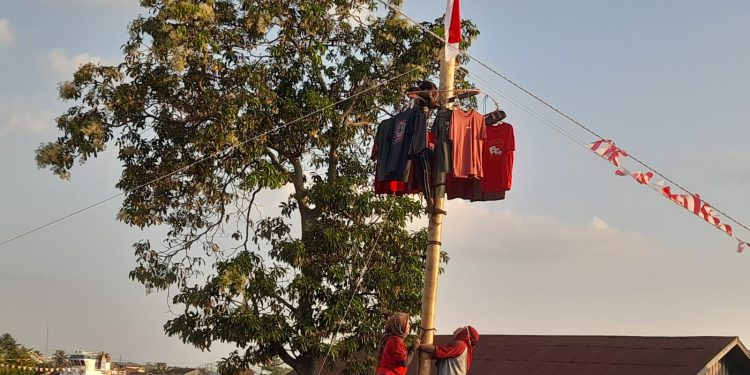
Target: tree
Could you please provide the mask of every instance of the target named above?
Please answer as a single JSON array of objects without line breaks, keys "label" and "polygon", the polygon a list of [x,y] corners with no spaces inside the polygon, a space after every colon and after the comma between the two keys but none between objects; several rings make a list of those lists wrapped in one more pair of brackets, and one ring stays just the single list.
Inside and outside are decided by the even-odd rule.
[{"label": "tree", "polygon": [[8,360],[17,358],[19,350],[19,345],[13,337],[9,333],[5,333],[0,336],[0,359]]},{"label": "tree", "polygon": [[290,369],[286,367],[282,361],[278,357],[274,357],[268,365],[261,366],[261,370],[259,375],[285,375],[290,372]]},{"label": "tree", "polygon": [[[117,185],[125,194],[118,220],[140,228],[163,225],[170,229],[160,245],[144,239],[134,244],[137,266],[129,275],[149,291],[175,288],[174,304],[182,306],[182,313],[165,324],[166,333],[204,350],[217,341],[235,343],[239,348],[222,361],[221,372],[230,373],[278,357],[300,374],[313,374],[329,354],[332,360],[347,359],[351,372],[372,365],[372,358],[353,359],[354,352],[372,352],[385,320],[394,311],[418,312],[426,231],[407,231],[405,226],[423,212],[422,204],[413,198],[375,196],[370,189],[373,168],[368,148],[378,118],[393,112],[409,85],[435,74],[442,44],[373,0],[140,0],[147,13],[131,22],[129,39],[123,46],[124,62],[116,66],[82,65],[70,81],[59,85],[60,97],[74,104],[56,120],[62,136],[37,148],[37,164],[67,179],[74,163],[87,161],[114,143],[124,170]],[[277,216],[257,217],[253,210],[257,196],[286,186],[292,190]],[[466,44],[479,33],[470,22],[464,22]],[[423,25],[441,33],[441,19]],[[457,80],[466,84],[460,71]]]},{"label": "tree", "polygon": [[52,366],[55,367],[64,367],[68,366],[69,363],[66,352],[63,350],[56,350],[53,354],[52,361]]},{"label": "tree", "polygon": [[[37,364],[30,354],[33,350],[20,344],[9,333],[0,334],[0,362],[10,365],[35,367]],[[11,369],[10,373],[25,374],[33,371],[30,370]],[[34,352],[38,354],[38,350]]]}]

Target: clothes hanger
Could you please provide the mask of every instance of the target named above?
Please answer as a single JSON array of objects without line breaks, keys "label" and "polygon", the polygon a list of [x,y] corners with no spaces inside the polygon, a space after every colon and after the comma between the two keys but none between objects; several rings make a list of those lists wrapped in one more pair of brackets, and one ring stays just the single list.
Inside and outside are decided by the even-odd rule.
[{"label": "clothes hanger", "polygon": [[459,94],[452,97],[448,98],[447,102],[455,101],[455,99],[459,99],[460,100],[464,99],[481,94],[481,91],[477,89],[455,89],[451,91],[458,92],[459,92]]},{"label": "clothes hanger", "polygon": [[504,120],[507,116],[506,112],[500,108],[499,103],[494,98],[490,96],[485,94],[485,99],[484,101],[486,106],[486,99],[490,98],[495,104],[496,109],[493,111],[484,115],[485,123],[486,126],[496,126],[502,124]]}]

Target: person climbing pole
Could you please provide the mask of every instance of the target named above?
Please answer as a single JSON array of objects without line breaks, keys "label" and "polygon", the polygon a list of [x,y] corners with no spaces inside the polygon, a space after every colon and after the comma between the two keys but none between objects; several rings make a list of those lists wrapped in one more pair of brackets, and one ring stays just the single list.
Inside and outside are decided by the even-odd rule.
[{"label": "person climbing pole", "polygon": [[377,356],[378,364],[376,371],[376,375],[405,375],[408,367],[413,357],[414,353],[420,344],[419,338],[414,338],[412,345],[407,349],[404,340],[410,331],[409,315],[405,313],[395,313],[388,321],[385,328],[385,331],[378,344]]},{"label": "person climbing pole", "polygon": [[437,345],[423,344],[419,346],[420,350],[432,354],[432,358],[437,359],[437,375],[466,375],[471,367],[473,351],[479,339],[479,335],[475,328],[470,326],[458,327],[453,333],[453,342],[446,345]]}]

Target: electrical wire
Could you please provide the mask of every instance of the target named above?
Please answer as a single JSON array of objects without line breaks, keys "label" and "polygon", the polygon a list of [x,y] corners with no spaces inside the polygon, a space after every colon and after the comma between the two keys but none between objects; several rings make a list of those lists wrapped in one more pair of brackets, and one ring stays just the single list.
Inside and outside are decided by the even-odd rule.
[{"label": "electrical wire", "polygon": [[[186,170],[200,163],[231,151],[237,147],[242,146],[265,135],[275,132],[285,127],[296,123],[351,99],[366,93],[416,71],[423,68],[419,66],[384,81],[380,83],[353,94],[336,102],[323,107],[291,121],[277,126],[269,130],[260,133],[242,142],[238,145],[231,146],[219,152],[215,152],[209,155],[195,161],[183,167],[139,185],[132,189],[131,191],[139,190],[152,184]],[[0,242],[0,247],[57,223],[64,220],[124,195],[127,192],[121,192],[56,219]]]},{"label": "electrical wire", "polygon": [[[459,53],[475,62],[531,97],[537,101],[591,134],[597,138],[602,140],[606,139],[593,130],[532,92],[477,58],[465,51],[458,50]],[[444,43],[446,42],[445,38],[440,36],[425,26],[403,12],[401,8],[382,0],[377,0],[382,4],[399,14],[421,29]],[[676,187],[691,195],[695,195],[694,193],[650,165],[631,154],[627,154],[629,158],[658,175]],[[750,232],[750,227],[724,212],[719,209],[714,207],[715,211]]]}]

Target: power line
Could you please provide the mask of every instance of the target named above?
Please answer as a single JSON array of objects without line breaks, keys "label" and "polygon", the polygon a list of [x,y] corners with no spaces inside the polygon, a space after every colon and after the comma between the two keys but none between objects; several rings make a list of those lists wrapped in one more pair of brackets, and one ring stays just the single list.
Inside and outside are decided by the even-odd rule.
[{"label": "power line", "polygon": [[[459,50],[459,54],[467,57],[531,97],[540,103],[552,110],[599,139],[606,139],[571,116],[554,106],[508,77],[472,55],[465,51]],[[378,1],[407,19],[416,26],[444,43],[445,39],[403,12],[401,8],[382,0]],[[694,193],[648,164],[641,160],[631,154],[627,154],[630,158],[645,168],[650,170],[675,186],[691,195],[695,195]],[[722,215],[736,224],[749,231],[750,227],[742,223],[736,219],[715,207],[713,207],[715,211]]]},{"label": "power line", "polygon": [[491,83],[480,76],[474,73],[469,72],[468,75],[472,77],[489,90],[495,93],[520,109],[526,112],[552,128],[559,133],[578,145],[590,151],[590,150],[585,141],[572,134],[557,124],[525,105],[521,103],[506,93],[494,87]]},{"label": "power line", "polygon": [[[406,72],[386,80],[376,85],[372,86],[326,106],[291,121],[272,128],[242,142],[238,145],[230,146],[219,152],[215,152],[176,170],[137,186],[130,191],[139,190],[154,183],[177,174],[205,161],[231,151],[237,147],[242,146],[254,140],[266,135],[303,120],[342,103],[348,100],[366,93],[416,71],[423,68],[419,66]],[[127,192],[122,192],[97,202],[59,218],[15,236],[0,242],[0,247],[69,218],[83,212],[124,195]]]}]

